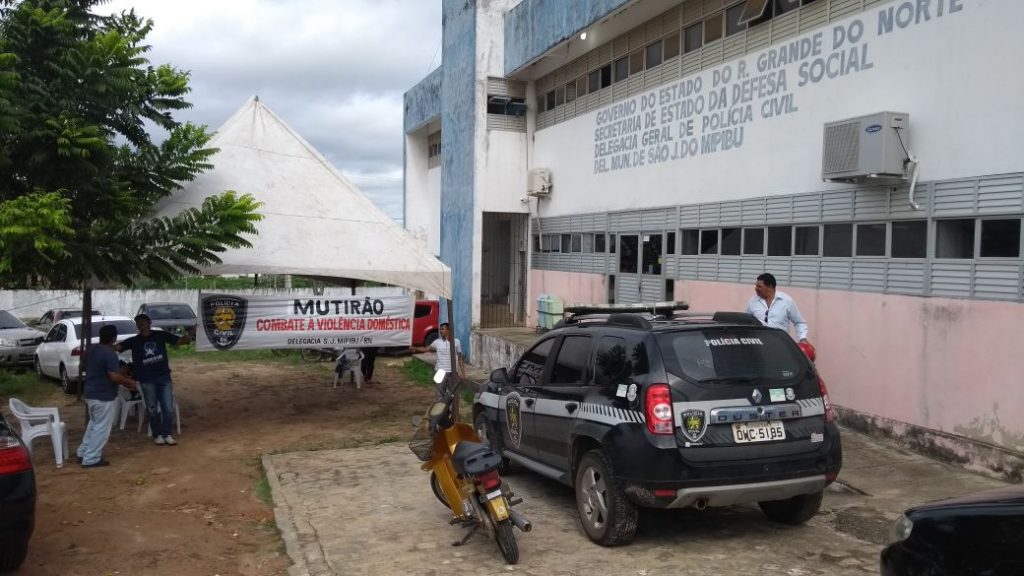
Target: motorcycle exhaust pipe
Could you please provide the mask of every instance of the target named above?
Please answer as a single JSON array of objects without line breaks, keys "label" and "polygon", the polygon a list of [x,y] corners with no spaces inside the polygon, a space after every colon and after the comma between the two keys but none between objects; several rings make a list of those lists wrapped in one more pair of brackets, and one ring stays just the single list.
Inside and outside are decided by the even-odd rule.
[{"label": "motorcycle exhaust pipe", "polygon": [[525,533],[532,531],[532,523],[516,511],[509,509],[509,513],[511,521],[518,529]]}]

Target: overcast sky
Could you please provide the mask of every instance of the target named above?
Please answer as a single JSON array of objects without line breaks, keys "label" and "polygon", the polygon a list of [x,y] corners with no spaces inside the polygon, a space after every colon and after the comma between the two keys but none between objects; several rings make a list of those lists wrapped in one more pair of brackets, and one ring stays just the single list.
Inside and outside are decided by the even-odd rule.
[{"label": "overcast sky", "polygon": [[134,8],[137,14],[154,21],[149,58],[154,65],[166,63],[191,72],[191,109],[177,116],[216,129],[253,94],[316,148],[391,217],[401,220],[403,124],[403,93],[440,64],[441,0],[115,0],[98,6],[96,12],[111,13]]}]

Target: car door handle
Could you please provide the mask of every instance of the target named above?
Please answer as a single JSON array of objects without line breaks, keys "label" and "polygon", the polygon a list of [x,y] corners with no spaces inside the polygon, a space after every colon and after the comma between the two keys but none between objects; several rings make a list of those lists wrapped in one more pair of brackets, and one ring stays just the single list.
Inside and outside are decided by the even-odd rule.
[{"label": "car door handle", "polygon": [[572,413],[578,408],[578,404],[574,402],[570,402],[565,404],[565,406],[568,412]]},{"label": "car door handle", "polygon": [[527,407],[532,407],[534,403],[534,400],[532,399],[527,399],[525,402],[525,403]]}]

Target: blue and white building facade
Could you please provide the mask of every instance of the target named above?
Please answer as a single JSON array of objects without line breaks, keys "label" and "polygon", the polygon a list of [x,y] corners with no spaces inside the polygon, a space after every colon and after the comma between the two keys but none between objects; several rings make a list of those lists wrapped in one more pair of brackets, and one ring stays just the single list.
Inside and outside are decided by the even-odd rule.
[{"label": "blue and white building facade", "polygon": [[[1024,18],[1024,1],[994,0],[444,0],[442,65],[405,95],[405,223],[454,269],[456,333],[465,343],[473,326],[536,325],[536,297],[553,293],[566,302],[633,302],[682,298],[696,310],[743,309],[758,273],[773,272],[809,321],[822,372],[847,421],[890,432],[919,445],[1018,480],[1024,451],[1024,329],[1024,143],[1024,38],[1014,26]],[[858,162],[858,152],[841,142],[866,142],[872,133],[887,138],[903,173],[828,179],[840,165]]]}]

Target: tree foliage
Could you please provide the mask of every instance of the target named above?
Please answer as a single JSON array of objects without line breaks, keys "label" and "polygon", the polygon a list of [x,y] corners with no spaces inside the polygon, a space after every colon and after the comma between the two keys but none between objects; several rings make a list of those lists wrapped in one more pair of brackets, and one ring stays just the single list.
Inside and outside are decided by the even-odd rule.
[{"label": "tree foliage", "polygon": [[[102,16],[97,7],[103,0],[0,0],[0,284],[25,285],[37,277],[50,286],[75,287],[92,278],[131,284],[140,277],[162,280],[198,272],[201,266],[219,261],[218,254],[229,248],[251,246],[245,236],[256,233],[259,203],[247,194],[228,191],[170,218],[154,218],[154,206],[210,167],[215,150],[207,147],[211,136],[205,127],[175,121],[174,113],[191,107],[187,101],[189,74],[168,65],[153,66],[145,56],[150,47],[144,43],[154,24],[131,11]],[[167,136],[160,142],[151,133]]]}]

